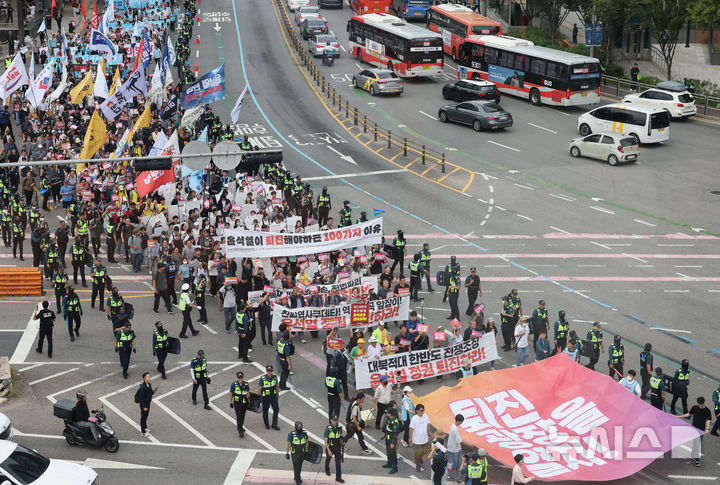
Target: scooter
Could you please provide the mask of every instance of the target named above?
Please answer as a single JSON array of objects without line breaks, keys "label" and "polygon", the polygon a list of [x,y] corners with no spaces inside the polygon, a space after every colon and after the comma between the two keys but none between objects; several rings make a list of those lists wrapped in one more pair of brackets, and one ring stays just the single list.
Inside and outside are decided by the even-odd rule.
[{"label": "scooter", "polygon": [[106,416],[102,408],[99,410],[90,410],[96,419],[95,423],[100,435],[100,439],[96,441],[88,428],[79,426],[71,420],[64,419],[65,427],[63,431],[63,435],[68,443],[73,446],[82,445],[98,448],[102,448],[111,453],[117,452],[119,448],[119,442],[112,427],[106,420]]},{"label": "scooter", "polygon": [[332,66],[334,65],[335,54],[334,50],[331,50],[327,48],[323,51],[322,62],[323,65]]}]

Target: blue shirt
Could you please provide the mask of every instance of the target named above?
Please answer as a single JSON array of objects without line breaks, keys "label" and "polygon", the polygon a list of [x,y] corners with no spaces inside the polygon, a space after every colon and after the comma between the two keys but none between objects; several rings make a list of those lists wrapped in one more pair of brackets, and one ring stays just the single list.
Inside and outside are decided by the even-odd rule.
[{"label": "blue shirt", "polygon": [[535,344],[536,357],[536,361],[540,361],[547,358],[549,355],[549,342],[547,338],[543,341],[542,339],[538,338]]},{"label": "blue shirt", "polygon": [[73,190],[71,186],[66,183],[68,182],[64,182],[63,186],[61,188],[60,193],[63,202],[70,202],[72,199],[72,192]]},{"label": "blue shirt", "polygon": [[415,331],[418,323],[421,323],[419,319],[414,321],[409,319],[405,322],[406,328],[407,326],[408,331],[413,332]]},{"label": "blue shirt", "polygon": [[564,352],[570,356],[574,361],[577,361],[578,353],[578,348],[576,347],[574,351],[570,351],[568,347],[567,346],[564,350]]}]

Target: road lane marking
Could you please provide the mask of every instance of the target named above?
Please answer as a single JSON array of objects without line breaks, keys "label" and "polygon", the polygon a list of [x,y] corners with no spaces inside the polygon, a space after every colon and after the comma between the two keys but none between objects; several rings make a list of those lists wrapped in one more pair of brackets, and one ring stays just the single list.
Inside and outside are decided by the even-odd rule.
[{"label": "road lane marking", "polygon": [[633,219],[635,222],[646,225],[652,227],[656,227],[656,224],[651,223],[643,220],[637,219]]},{"label": "road lane marking", "polygon": [[215,448],[215,445],[208,439],[173,411],[163,403],[155,400],[153,402],[154,405],[159,407],[163,410],[180,424],[208,446]]},{"label": "road lane marking", "polygon": [[518,187],[530,190],[534,190],[534,187],[532,187],[516,183],[512,184]]},{"label": "road lane marking", "polygon": [[602,212],[612,215],[615,215],[615,212],[611,210],[607,209],[597,206],[589,206],[591,209]]},{"label": "road lane marking", "polygon": [[381,175],[389,174],[393,173],[397,173],[408,172],[403,169],[390,169],[388,170],[382,170],[366,172],[324,176],[311,177],[307,177],[302,180],[311,181],[337,179],[356,177],[364,176]]},{"label": "road lane marking", "polygon": [[505,148],[516,152],[520,152],[520,150],[515,148],[504,145],[491,140],[488,140],[489,143]]},{"label": "road lane marking", "polygon": [[427,113],[421,110],[419,110],[419,112],[427,117],[437,121],[439,119],[434,116]]},{"label": "road lane marking", "polygon": [[[128,423],[135,429],[140,433],[140,426],[132,419],[111,403],[104,397],[100,397],[99,400],[104,406],[106,406],[116,414]],[[156,438],[149,434],[146,434],[146,437],[151,441],[155,443],[161,443]],[[133,388],[137,386],[137,384],[133,384]]]},{"label": "road lane marking", "polygon": [[568,202],[572,202],[576,200],[577,199],[572,198],[567,196],[550,193],[548,195]]},{"label": "road lane marking", "polygon": [[60,372],[29,382],[28,386],[32,386],[34,385],[63,375],[68,373],[73,372],[79,369],[78,367],[75,367],[70,369]]},{"label": "road lane marking", "polygon": [[[548,226],[552,229],[559,232],[570,235],[571,233],[562,229],[558,228],[554,226]],[[550,195],[552,195],[551,193]]]},{"label": "road lane marking", "polygon": [[544,130],[555,134],[559,133],[555,131],[544,127],[530,122],[528,122],[528,125]]},{"label": "road lane marking", "polygon": [[228,472],[223,485],[242,485],[244,482],[248,471],[255,457],[255,451],[244,450],[238,452],[236,457]]},{"label": "road lane marking", "polygon": [[33,320],[33,314],[35,310],[40,308],[38,303],[31,313],[25,329],[15,350],[9,361],[10,364],[18,364],[23,363],[26,359],[31,347],[33,346],[37,335],[39,331],[39,320]]},{"label": "road lane marking", "polygon": [[593,244],[608,250],[612,250],[612,248],[611,247],[604,244],[599,243],[594,241],[590,241],[591,243],[592,244]]},{"label": "road lane marking", "polygon": [[525,219],[529,221],[533,221],[533,219],[524,215],[520,214],[517,214],[518,217]]},{"label": "road lane marking", "polygon": [[695,245],[693,244],[657,244],[658,247],[692,247]]}]

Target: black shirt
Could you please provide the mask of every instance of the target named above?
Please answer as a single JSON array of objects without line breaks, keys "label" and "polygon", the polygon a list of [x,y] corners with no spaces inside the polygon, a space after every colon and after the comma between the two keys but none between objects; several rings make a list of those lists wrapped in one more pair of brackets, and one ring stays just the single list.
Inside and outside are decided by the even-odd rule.
[{"label": "black shirt", "polygon": [[44,309],[39,311],[37,315],[40,321],[40,327],[52,327],[55,319],[55,314],[52,310]]},{"label": "black shirt", "polygon": [[700,430],[705,430],[707,421],[711,419],[711,413],[708,407],[700,408],[697,404],[690,409],[689,413],[692,417],[692,425]]}]

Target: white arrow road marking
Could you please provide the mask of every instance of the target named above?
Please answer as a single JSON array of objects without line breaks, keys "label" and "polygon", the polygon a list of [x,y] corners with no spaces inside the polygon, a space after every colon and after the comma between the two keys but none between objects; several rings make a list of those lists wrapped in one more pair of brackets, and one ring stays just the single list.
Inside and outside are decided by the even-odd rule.
[{"label": "white arrow road marking", "polygon": [[351,156],[345,155],[344,155],[340,152],[332,147],[328,145],[327,147],[332,151],[334,152],[343,160],[354,165],[358,165],[357,164],[353,159]]},{"label": "white arrow road marking", "polygon": [[219,26],[218,22],[216,22],[214,27],[213,27],[216,32],[219,32],[220,31],[222,27]]}]

